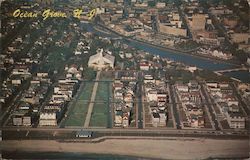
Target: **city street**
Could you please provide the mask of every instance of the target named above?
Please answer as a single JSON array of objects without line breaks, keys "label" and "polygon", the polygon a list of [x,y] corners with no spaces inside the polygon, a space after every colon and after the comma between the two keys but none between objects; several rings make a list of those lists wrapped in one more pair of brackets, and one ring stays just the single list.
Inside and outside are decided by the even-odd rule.
[{"label": "city street", "polygon": [[203,95],[204,95],[206,103],[209,109],[210,114],[212,118],[212,122],[213,120],[212,124],[214,121],[214,124],[213,124],[216,130],[220,130],[222,129],[221,125],[218,120],[214,109],[213,106],[212,102],[203,84],[201,84],[201,90]]},{"label": "city street", "polygon": [[[238,131],[233,132],[227,131],[223,132],[219,131],[203,130],[187,130],[165,129],[143,129],[145,130],[139,129],[101,129],[95,128],[97,129],[83,129],[86,131],[90,131],[94,133],[91,139],[104,136],[135,136],[142,137],[146,136],[161,137],[194,137],[222,139],[248,139],[247,132],[236,132]],[[3,140],[22,140],[29,139],[36,140],[34,139],[41,140],[55,139],[58,140],[81,139],[83,138],[76,138],[76,132],[82,129],[81,127],[72,127],[68,128],[18,128],[20,129],[15,128],[3,129],[2,134]]]},{"label": "city street", "polygon": [[139,79],[138,81],[136,95],[137,93],[137,99],[138,113],[137,112],[138,116],[138,127],[139,129],[143,129],[144,124],[143,123],[143,110],[144,110],[143,108],[142,95],[143,97],[142,93],[143,95],[142,91],[142,87],[143,79],[142,81],[143,75],[142,71],[141,73],[140,71],[138,74]]},{"label": "city street", "polygon": [[177,103],[177,96],[174,90],[174,86],[172,85],[170,85],[170,96],[173,107],[173,109],[176,125],[177,129],[181,129],[181,124],[179,116],[179,111],[178,113],[177,105],[180,105],[178,104]]}]

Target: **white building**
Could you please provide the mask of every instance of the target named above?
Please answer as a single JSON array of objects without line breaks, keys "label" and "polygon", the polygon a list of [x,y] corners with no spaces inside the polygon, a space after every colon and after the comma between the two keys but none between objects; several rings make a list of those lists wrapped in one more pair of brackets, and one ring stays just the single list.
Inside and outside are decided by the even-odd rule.
[{"label": "white building", "polygon": [[177,83],[176,88],[178,91],[179,92],[188,92],[189,90],[188,86],[183,84],[178,84]]},{"label": "white building", "polygon": [[236,113],[228,113],[227,111],[226,116],[227,120],[230,127],[231,128],[245,128],[245,117],[242,117],[240,114]]},{"label": "white building", "polygon": [[45,112],[40,114],[39,125],[42,126],[56,126],[57,124],[56,113],[54,112],[49,113]]},{"label": "white building", "polygon": [[159,113],[155,112],[153,112],[152,117],[152,124],[155,128],[156,127],[159,125],[160,121],[160,117]]},{"label": "white building", "polygon": [[22,82],[22,80],[20,79],[14,79],[10,82],[14,85],[20,85]]},{"label": "white building", "polygon": [[166,3],[162,2],[158,2],[156,5],[157,8],[162,8],[166,7]]},{"label": "white building", "polygon": [[89,58],[88,65],[88,67],[91,67],[95,69],[100,70],[108,68],[114,68],[115,57],[111,55],[107,54],[104,57],[103,53],[103,49],[99,49],[98,51],[97,49],[97,54],[93,55]]},{"label": "white building", "polygon": [[29,116],[24,116],[23,119],[23,125],[26,126],[31,126],[31,117]]},{"label": "white building", "polygon": [[157,90],[150,90],[148,91],[146,97],[147,95],[147,99],[150,103],[150,101],[157,101]]},{"label": "white building", "polygon": [[22,117],[14,117],[13,120],[13,125],[16,126],[21,126],[22,124]]},{"label": "white building", "polygon": [[150,64],[145,62],[144,62],[140,63],[139,67],[140,65],[140,70],[148,71],[150,68]]},{"label": "white building", "polygon": [[117,112],[119,112],[120,111],[115,111],[116,113],[115,117],[114,124],[116,127],[121,126],[122,126],[122,123],[123,119],[121,114]]}]

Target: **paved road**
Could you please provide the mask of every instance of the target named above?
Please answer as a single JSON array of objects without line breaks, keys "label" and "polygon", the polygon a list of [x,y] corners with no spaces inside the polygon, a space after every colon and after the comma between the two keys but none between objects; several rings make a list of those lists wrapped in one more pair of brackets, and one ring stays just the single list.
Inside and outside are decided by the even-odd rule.
[{"label": "paved road", "polygon": [[173,105],[173,111],[176,124],[176,128],[178,129],[181,129],[181,125],[179,117],[179,112],[177,110],[177,105],[174,94],[174,90],[172,85],[171,84],[169,88],[171,93],[170,94],[171,101]]},{"label": "paved road", "polygon": [[137,94],[138,104],[137,102],[138,110],[138,114],[137,112],[138,116],[138,127],[139,129],[143,129],[143,116],[142,111],[143,113],[142,97],[142,83],[143,73],[141,72],[138,73],[139,80],[137,86]]},{"label": "paved road", "polygon": [[236,96],[242,107],[244,114],[248,116],[250,115],[250,110],[243,100],[242,99],[242,98],[239,92],[238,91],[236,86],[235,83],[231,83],[231,84],[233,91],[234,95]]},{"label": "paved road", "polygon": [[210,114],[212,118],[213,123],[214,121],[214,126],[216,130],[221,130],[220,125],[217,119],[217,115],[216,117],[215,112],[212,106],[211,102],[209,102],[210,99],[208,94],[205,89],[203,84],[201,84],[201,91],[205,98],[206,103],[208,107]]},{"label": "paved road", "polygon": [[215,124],[213,122],[212,117],[209,111],[209,109],[207,105],[207,101],[205,97],[204,96],[203,92],[202,92],[200,88],[200,92],[199,90],[201,97],[202,95],[202,102],[204,106],[205,111],[207,114],[209,120],[213,129],[215,130]]},{"label": "paved road", "polygon": [[26,82],[23,84],[22,85],[19,92],[12,101],[5,112],[1,115],[0,120],[2,124],[0,124],[0,125],[5,126],[6,126],[11,118],[13,112],[17,109],[19,103],[20,103],[19,99],[20,100],[24,92],[28,89],[29,85],[30,85],[28,81],[31,81],[29,80],[32,78],[30,78],[26,81],[28,82]]},{"label": "paved road", "polygon": [[[88,128],[89,126],[92,113],[93,109],[94,103],[89,103],[88,111],[86,117],[84,125],[84,128]],[[96,94],[98,86],[99,83],[97,82],[95,82],[92,93],[91,98],[91,102],[95,101]],[[101,71],[98,71],[96,77],[96,81],[97,81],[99,80]]]},{"label": "paved road", "polygon": [[113,113],[114,115],[113,111],[114,113],[113,107],[113,103],[112,105],[111,100],[114,98],[110,96],[112,95],[111,94],[112,90],[110,86],[111,86],[110,83],[111,82],[106,82],[108,89],[108,98],[107,103],[108,103],[107,107],[108,105],[108,111],[107,109],[108,114],[106,115],[108,115],[107,122],[107,128],[112,128],[113,126]]},{"label": "paved road", "polygon": [[[7,122],[11,114],[10,113],[13,109],[14,111],[15,104],[17,99],[20,99],[22,94],[24,91],[23,89],[22,91],[18,93],[12,101],[11,103],[5,112],[0,112],[2,113],[0,117],[0,121],[1,123],[0,125],[6,126],[4,125],[7,124]],[[5,124],[2,124],[3,123]]]},{"label": "paved road", "polygon": [[[176,124],[174,113],[173,108],[174,107],[173,104],[175,102],[172,102],[172,98],[169,98],[169,103],[167,104],[169,104],[171,108],[170,107],[171,112],[170,115],[171,113],[171,118],[173,122],[173,126],[176,130],[177,125]],[[170,85],[171,84],[167,83],[167,87],[169,95],[172,94],[174,94],[170,92]]]},{"label": "paved road", "polygon": [[237,87],[235,83],[231,83],[230,85],[232,86],[233,92],[234,94],[237,98],[240,103],[240,106],[242,110],[244,116],[246,116],[246,124],[245,124],[247,129],[249,130],[250,125],[249,122],[250,124],[249,118],[250,120],[250,111],[249,107],[250,105],[246,103],[245,102],[242,97],[238,90],[237,91]]},{"label": "paved road", "polygon": [[[93,132],[93,137],[91,138],[96,138],[106,136],[128,136],[149,137],[147,136],[156,137],[195,137],[210,138],[231,139],[247,139],[249,138],[246,131],[244,134],[239,132],[227,132],[213,131],[191,130],[157,130],[151,129],[153,130],[131,129],[85,129]],[[40,127],[39,131],[38,129],[34,130],[4,130],[2,133],[3,140],[46,140],[50,139],[59,140],[79,139],[80,138],[76,138],[76,132],[80,130],[80,128],[71,128],[41,129]]]}]

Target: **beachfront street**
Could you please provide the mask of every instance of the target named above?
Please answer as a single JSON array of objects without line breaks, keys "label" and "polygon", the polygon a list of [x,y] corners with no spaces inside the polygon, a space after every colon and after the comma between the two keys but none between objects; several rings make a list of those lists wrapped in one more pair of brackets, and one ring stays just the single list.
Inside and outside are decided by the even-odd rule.
[{"label": "beachfront street", "polygon": [[[182,130],[164,129],[166,130],[153,129],[149,130],[149,129],[144,130],[138,129],[101,129],[95,128],[97,129],[85,129],[85,131],[92,131],[93,133],[92,139],[104,136],[131,136],[146,137],[150,136],[163,137],[201,137],[206,138],[204,137],[223,139],[233,138],[238,139],[247,139],[248,137],[247,132],[241,132],[243,131],[237,132],[238,131],[233,132],[227,131],[221,132],[223,131],[216,131],[206,130],[208,131],[200,130]],[[2,131],[2,136],[3,140],[19,140],[32,139],[36,140],[43,139],[50,139],[61,140],[65,139],[70,140],[81,140],[81,138],[76,138],[76,132],[82,129],[82,127],[72,127],[68,128],[13,128],[4,128]]]}]

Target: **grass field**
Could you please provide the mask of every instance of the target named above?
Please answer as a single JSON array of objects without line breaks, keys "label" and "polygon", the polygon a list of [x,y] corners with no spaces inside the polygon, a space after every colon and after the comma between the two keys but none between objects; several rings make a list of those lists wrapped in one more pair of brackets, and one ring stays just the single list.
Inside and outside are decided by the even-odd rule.
[{"label": "grass field", "polygon": [[108,104],[106,103],[95,103],[94,106],[90,122],[90,126],[99,127],[107,127],[108,115],[108,110],[107,112],[108,106]]},{"label": "grass field", "polygon": [[[99,82],[97,91],[96,95],[95,100],[96,101],[94,105],[90,122],[90,126],[95,127],[107,127],[108,125],[108,121],[113,120],[109,118],[109,110],[108,101],[112,94],[111,92],[111,88],[112,82]],[[103,76],[101,76],[101,80],[111,80],[111,78]],[[112,123],[111,121],[110,123]]]},{"label": "grass field", "polygon": [[112,93],[109,93],[109,85],[111,85],[110,83],[106,82],[99,82],[97,91],[95,100],[98,101],[108,101],[109,95],[110,94]]},{"label": "grass field", "polygon": [[79,98],[79,100],[90,100],[94,84],[94,82],[85,82],[85,86],[81,92],[81,94]]},{"label": "grass field", "polygon": [[67,119],[65,121],[65,126],[83,126],[84,124],[85,119],[88,109],[89,102],[86,101],[89,101],[92,93],[94,83],[92,82],[85,82],[83,89],[81,90],[79,94],[81,94],[75,99],[77,100],[73,101],[72,106],[69,106],[69,110]]},{"label": "grass field", "polygon": [[[65,121],[63,125],[66,126],[83,126],[86,118],[86,115],[88,111],[89,102],[92,94],[94,83],[95,82],[85,82],[84,86],[79,93],[79,95],[77,95],[75,100],[73,100],[71,106],[69,106],[68,116]],[[111,93],[111,87],[112,83],[110,82],[99,82],[96,95],[93,109],[90,121],[90,126],[95,127],[107,127],[109,123],[113,123],[108,121],[112,120],[109,115],[108,101]],[[101,80],[111,80],[111,78],[106,76],[102,75],[100,79]]]}]

